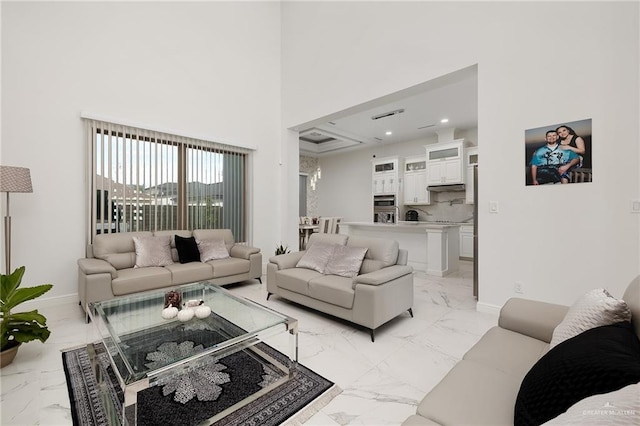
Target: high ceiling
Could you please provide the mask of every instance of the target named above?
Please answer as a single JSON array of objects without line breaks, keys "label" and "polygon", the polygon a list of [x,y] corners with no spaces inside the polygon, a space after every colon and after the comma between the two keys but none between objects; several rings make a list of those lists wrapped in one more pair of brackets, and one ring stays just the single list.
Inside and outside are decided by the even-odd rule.
[{"label": "high ceiling", "polygon": [[[343,151],[369,147],[373,145],[404,142],[434,136],[438,130],[447,128],[466,129],[477,127],[478,109],[477,67],[473,66],[448,75],[367,103],[300,126],[300,151],[301,155],[319,156],[330,155]],[[448,119],[448,123],[440,123],[444,118]]]}]

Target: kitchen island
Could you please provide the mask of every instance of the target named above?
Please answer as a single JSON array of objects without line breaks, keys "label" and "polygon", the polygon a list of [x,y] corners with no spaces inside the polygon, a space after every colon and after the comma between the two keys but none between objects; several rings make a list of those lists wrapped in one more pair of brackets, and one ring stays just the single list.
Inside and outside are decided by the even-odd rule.
[{"label": "kitchen island", "polygon": [[390,238],[398,241],[400,248],[408,250],[408,264],[416,270],[427,274],[441,277],[458,270],[459,266],[459,230],[460,224],[432,222],[400,222],[396,224],[390,223],[354,222],[342,222],[340,226],[340,233],[353,236],[384,238]]}]

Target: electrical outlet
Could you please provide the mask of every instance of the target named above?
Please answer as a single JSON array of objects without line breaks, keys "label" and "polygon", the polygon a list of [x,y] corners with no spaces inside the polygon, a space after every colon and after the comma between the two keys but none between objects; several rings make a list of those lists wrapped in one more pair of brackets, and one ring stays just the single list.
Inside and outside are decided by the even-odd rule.
[{"label": "electrical outlet", "polygon": [[514,285],[514,292],[519,294],[523,294],[524,292],[524,284],[520,281],[516,281]]}]

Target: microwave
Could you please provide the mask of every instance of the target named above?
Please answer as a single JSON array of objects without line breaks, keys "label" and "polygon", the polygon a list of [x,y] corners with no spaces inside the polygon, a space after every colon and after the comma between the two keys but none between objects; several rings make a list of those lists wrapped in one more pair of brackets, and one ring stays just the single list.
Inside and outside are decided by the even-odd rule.
[{"label": "microwave", "polygon": [[394,208],[396,204],[395,197],[395,195],[376,195],[378,196],[374,196],[374,208],[381,207]]}]

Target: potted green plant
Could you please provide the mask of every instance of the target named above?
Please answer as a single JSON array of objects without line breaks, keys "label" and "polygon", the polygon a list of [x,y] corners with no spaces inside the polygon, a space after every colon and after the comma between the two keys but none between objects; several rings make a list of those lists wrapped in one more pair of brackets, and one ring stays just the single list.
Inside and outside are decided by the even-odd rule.
[{"label": "potted green plant", "polygon": [[24,265],[9,275],[2,274],[0,282],[0,345],[1,363],[0,368],[10,364],[13,360],[20,345],[33,340],[44,342],[48,339],[50,332],[46,324],[46,318],[36,310],[25,312],[13,312],[14,308],[24,302],[37,298],[51,289],[53,284],[45,284],[32,287],[19,288],[25,271]]},{"label": "potted green plant", "polygon": [[276,247],[275,255],[286,254],[290,252],[288,246],[284,246],[281,242],[280,245]]}]

